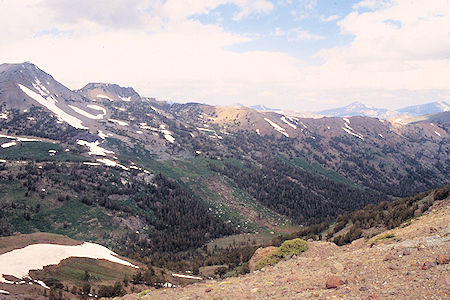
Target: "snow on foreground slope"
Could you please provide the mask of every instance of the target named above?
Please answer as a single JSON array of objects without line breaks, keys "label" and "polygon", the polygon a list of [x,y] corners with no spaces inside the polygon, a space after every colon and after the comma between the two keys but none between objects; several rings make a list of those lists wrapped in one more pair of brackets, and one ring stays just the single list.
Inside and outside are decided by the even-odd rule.
[{"label": "snow on foreground slope", "polygon": [[[136,268],[138,267],[122,259],[118,258],[114,252],[103,246],[97,244],[85,242],[84,244],[74,246],[51,244],[34,244],[20,249],[16,249],[0,255],[0,274],[5,275],[11,275],[18,278],[22,278],[27,277],[30,270],[41,269],[45,266],[59,264],[61,261],[70,257],[83,257],[95,259],[103,259],[120,264]],[[0,282],[8,283],[9,282],[0,275]]]}]

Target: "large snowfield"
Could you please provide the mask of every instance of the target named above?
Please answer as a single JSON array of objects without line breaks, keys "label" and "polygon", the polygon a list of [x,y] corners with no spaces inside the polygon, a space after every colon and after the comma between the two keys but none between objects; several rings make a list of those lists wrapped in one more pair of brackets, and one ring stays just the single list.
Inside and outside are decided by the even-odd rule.
[{"label": "large snowfield", "polygon": [[[27,277],[30,270],[42,269],[45,266],[59,264],[61,261],[70,257],[82,257],[96,259],[104,259],[116,263],[136,268],[138,267],[125,260],[118,258],[114,252],[103,246],[97,244],[85,242],[83,244],[74,246],[51,244],[34,244],[20,249],[16,249],[0,255],[0,274],[5,275],[11,275],[20,279]],[[9,282],[1,276],[0,276],[0,282]]]}]

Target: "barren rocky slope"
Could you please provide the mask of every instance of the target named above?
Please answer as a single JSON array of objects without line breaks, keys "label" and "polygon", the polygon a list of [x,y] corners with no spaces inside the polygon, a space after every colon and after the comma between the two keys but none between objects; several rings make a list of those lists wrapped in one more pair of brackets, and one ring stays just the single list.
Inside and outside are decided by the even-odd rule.
[{"label": "barren rocky slope", "polygon": [[[450,198],[434,203],[433,207],[426,215],[405,224],[401,227],[378,235],[367,241],[360,239],[347,246],[339,247],[332,243],[317,241],[309,242],[310,248],[299,257],[295,257],[271,267],[237,278],[230,278],[220,281],[211,280],[182,288],[165,289],[148,292],[144,299],[307,299],[311,298],[324,299],[447,299],[450,294],[450,267],[448,263],[450,250]],[[344,282],[336,288],[326,288],[326,282],[339,285],[340,278]],[[124,299],[137,299],[138,295],[126,295]]]}]

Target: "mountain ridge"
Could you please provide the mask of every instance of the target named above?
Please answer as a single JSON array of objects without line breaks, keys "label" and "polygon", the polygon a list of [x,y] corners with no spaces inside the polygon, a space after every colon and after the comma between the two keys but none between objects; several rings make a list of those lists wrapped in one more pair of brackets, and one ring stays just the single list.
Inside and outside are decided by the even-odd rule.
[{"label": "mountain ridge", "polygon": [[[384,121],[368,116],[311,118],[295,117],[284,112],[259,111],[246,107],[223,107],[197,103],[173,104],[146,99],[135,101],[116,100],[115,96],[130,97],[133,91],[116,85],[92,84],[85,89],[92,91],[93,99],[65,88],[32,65],[17,67],[17,73],[0,73],[0,146],[2,198],[6,206],[2,209],[7,222],[0,232],[11,234],[15,232],[49,231],[102,242],[124,256],[131,254],[137,259],[153,259],[158,266],[185,259],[202,261],[206,254],[202,246],[212,239],[239,233],[291,232],[300,226],[335,220],[338,216],[385,199],[390,200],[448,184],[449,160],[449,111],[436,117],[436,121],[425,118],[408,123],[401,120]],[[96,96],[102,88],[111,88],[110,100]],[[87,216],[75,223],[71,212]],[[20,206],[12,205],[17,200]]]},{"label": "mountain ridge", "polygon": [[317,112],[322,115],[329,116],[341,117],[356,116],[363,116],[376,117],[382,119],[391,119],[402,115],[411,116],[417,116],[433,114],[448,111],[450,107],[445,101],[436,101],[418,105],[410,106],[405,107],[394,110],[390,110],[383,108],[377,108],[369,106],[357,101],[352,103],[345,106],[332,109],[328,109]]}]

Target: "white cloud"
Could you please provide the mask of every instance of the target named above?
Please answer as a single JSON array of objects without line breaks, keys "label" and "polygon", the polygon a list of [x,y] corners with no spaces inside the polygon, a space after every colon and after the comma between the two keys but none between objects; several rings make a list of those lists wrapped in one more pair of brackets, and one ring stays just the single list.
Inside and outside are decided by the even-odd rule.
[{"label": "white cloud", "polygon": [[[338,23],[343,34],[355,36],[350,45],[322,50],[317,55],[326,61],[323,66],[308,68],[308,83],[319,88],[327,87],[360,88],[379,88],[394,89],[401,88],[414,90],[423,89],[448,89],[448,74],[450,74],[450,47],[448,29],[450,25],[450,8],[447,0],[421,1],[399,0],[372,11],[360,13],[355,10]],[[397,22],[400,26],[393,25],[392,21]]]},{"label": "white cloud", "polygon": [[235,4],[239,6],[241,10],[241,11],[234,15],[234,20],[240,20],[252,14],[266,14],[268,13],[274,8],[272,3],[270,1],[264,0],[242,0],[238,1],[235,1]]},{"label": "white cloud", "polygon": [[88,0],[45,0],[40,4],[56,22],[64,24],[76,24],[84,22],[90,22],[100,24],[108,27],[119,28],[133,28],[146,26],[149,22],[151,17],[148,12],[153,10],[160,6],[159,1],[141,0],[98,0],[94,1]]},{"label": "white cloud", "polygon": [[304,29],[299,28],[295,28],[291,30],[290,30],[288,34],[288,39],[289,41],[314,40],[320,40],[326,38],[323,36],[319,35],[310,33],[310,32]]},{"label": "white cloud", "polygon": [[320,20],[324,22],[329,22],[334,21],[340,18],[340,15],[331,15],[327,17],[323,16],[320,17]]},{"label": "white cloud", "polygon": [[286,34],[286,32],[279,27],[276,27],[274,31],[272,32],[271,33],[272,36],[275,36],[279,37],[287,35]]},{"label": "white cloud", "polygon": [[[123,85],[135,87],[141,94],[161,99],[206,101],[210,103],[223,104],[236,102],[274,106],[272,102],[275,97],[280,108],[319,109],[333,101],[348,103],[349,99],[363,101],[380,101],[380,105],[391,106],[410,101],[431,101],[449,98],[448,75],[450,71],[450,45],[448,41],[450,14],[447,0],[421,1],[400,0],[373,7],[370,1],[363,1],[337,23],[342,33],[354,37],[349,45],[324,49],[316,53],[325,63],[318,66],[310,66],[287,53],[262,51],[232,52],[229,47],[256,38],[251,35],[226,32],[220,25],[205,25],[196,20],[195,16],[210,13],[222,5],[232,4],[235,8],[234,20],[250,16],[267,14],[274,9],[269,0],[217,0],[161,1],[157,0],[77,1],[77,7],[68,0],[3,0],[0,5],[0,62],[15,62],[32,61],[72,88],[79,88],[90,81],[114,82]],[[323,37],[300,28],[289,30],[279,27],[271,35],[299,40],[317,40]],[[316,1],[282,0],[285,5],[289,4],[308,15],[315,9]],[[61,31],[69,34],[41,34],[49,31]]]},{"label": "white cloud", "polygon": [[281,1],[288,5],[292,7],[291,8],[290,12],[293,17],[299,20],[303,19],[308,17],[315,8],[317,4],[317,0],[284,0],[286,1]]},{"label": "white cloud", "polygon": [[263,97],[270,97],[272,98],[277,96],[273,91],[269,91],[265,90],[260,92],[259,91],[258,96]]},{"label": "white cloud", "polygon": [[191,0],[187,1],[171,0],[167,0],[163,5],[162,3],[160,12],[166,17],[170,19],[183,20],[190,16],[197,15],[206,14],[220,6],[226,4],[232,4],[238,7],[239,11],[235,13],[233,19],[237,21],[254,14],[256,15],[269,13],[273,8],[273,4],[267,0]]},{"label": "white cloud", "polygon": [[353,5],[353,9],[357,10],[363,8],[367,9],[374,10],[384,7],[388,6],[388,5],[392,4],[392,1],[388,0],[363,0]]}]

